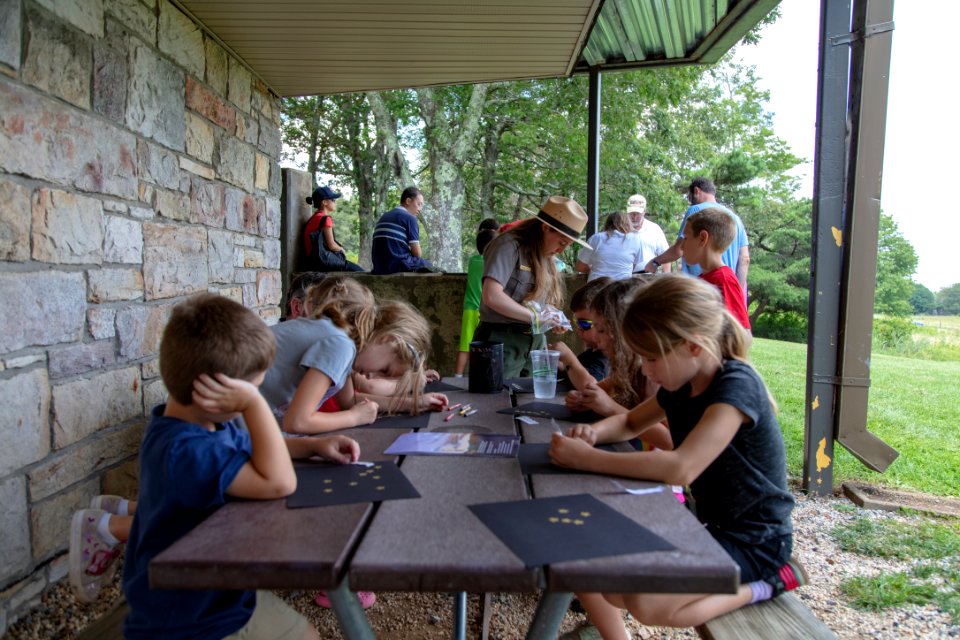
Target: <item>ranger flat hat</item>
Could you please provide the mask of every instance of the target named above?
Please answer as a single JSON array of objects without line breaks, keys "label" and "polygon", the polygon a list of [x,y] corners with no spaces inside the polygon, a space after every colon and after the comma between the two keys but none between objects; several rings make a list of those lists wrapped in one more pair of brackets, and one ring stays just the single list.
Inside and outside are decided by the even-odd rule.
[{"label": "ranger flat hat", "polygon": [[550,196],[543,204],[535,217],[583,247],[590,248],[587,243],[578,238],[586,226],[588,218],[582,207],[572,199],[560,196]]}]

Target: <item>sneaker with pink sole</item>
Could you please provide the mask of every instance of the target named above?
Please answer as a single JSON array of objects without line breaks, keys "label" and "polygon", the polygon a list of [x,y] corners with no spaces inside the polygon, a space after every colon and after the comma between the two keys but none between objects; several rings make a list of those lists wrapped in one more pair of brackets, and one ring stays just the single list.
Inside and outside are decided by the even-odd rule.
[{"label": "sneaker with pink sole", "polygon": [[[376,601],[376,595],[372,592],[359,591],[355,593],[360,602],[363,609],[369,609]],[[315,599],[316,604],[324,608],[329,609],[333,607],[325,591],[319,591]]]},{"label": "sneaker with pink sole", "polygon": [[71,523],[70,534],[68,575],[70,584],[77,598],[84,602],[94,602],[103,585],[111,580],[116,570],[116,561],[121,552],[119,544],[113,545],[103,538],[98,530],[98,524],[103,515],[109,513],[103,510],[84,509],[74,513]]}]

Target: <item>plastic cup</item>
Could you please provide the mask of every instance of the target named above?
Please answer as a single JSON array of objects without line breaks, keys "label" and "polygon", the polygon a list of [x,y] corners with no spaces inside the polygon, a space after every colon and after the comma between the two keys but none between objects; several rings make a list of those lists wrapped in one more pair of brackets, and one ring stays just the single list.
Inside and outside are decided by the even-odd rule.
[{"label": "plastic cup", "polygon": [[538,399],[545,399],[554,398],[556,393],[557,374],[560,352],[553,350],[531,350],[530,354],[533,370],[534,397]]}]

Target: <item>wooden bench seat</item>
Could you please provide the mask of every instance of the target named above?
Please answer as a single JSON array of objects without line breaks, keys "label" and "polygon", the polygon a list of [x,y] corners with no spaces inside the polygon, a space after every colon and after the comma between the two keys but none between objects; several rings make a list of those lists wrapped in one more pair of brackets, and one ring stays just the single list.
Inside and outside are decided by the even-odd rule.
[{"label": "wooden bench seat", "polygon": [[793,593],[786,593],[775,599],[747,606],[719,617],[697,627],[698,634],[706,640],[771,640],[821,640],[836,639],[836,635],[820,620]]}]

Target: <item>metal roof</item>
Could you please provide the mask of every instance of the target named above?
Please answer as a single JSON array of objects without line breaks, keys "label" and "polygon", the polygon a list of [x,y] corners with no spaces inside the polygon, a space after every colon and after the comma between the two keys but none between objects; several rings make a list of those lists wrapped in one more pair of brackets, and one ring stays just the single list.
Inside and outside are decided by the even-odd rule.
[{"label": "metal roof", "polygon": [[177,5],[239,58],[279,96],[320,95],[370,90],[564,76],[599,65],[600,69],[715,61],[775,6],[778,0],[277,0],[174,0]]}]

